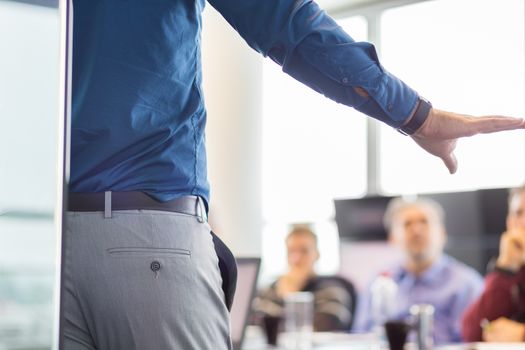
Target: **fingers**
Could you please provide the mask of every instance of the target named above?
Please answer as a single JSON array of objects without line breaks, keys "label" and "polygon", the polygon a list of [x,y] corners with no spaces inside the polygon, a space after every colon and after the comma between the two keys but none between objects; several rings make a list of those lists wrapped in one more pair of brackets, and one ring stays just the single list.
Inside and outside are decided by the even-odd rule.
[{"label": "fingers", "polygon": [[508,130],[525,129],[525,120],[522,118],[518,118],[502,116],[487,116],[477,117],[439,110],[433,108],[427,120],[416,134],[421,136],[442,139],[449,139],[472,136],[481,133],[490,133]]},{"label": "fingers", "polygon": [[441,157],[441,158],[445,164],[448,169],[450,174],[454,174],[457,170],[458,164],[456,156],[455,157],[454,153],[447,153],[447,154]]},{"label": "fingers", "polygon": [[519,231],[508,231],[503,234],[501,238],[500,247],[500,253],[496,262],[497,266],[508,269],[514,271],[519,270],[521,266],[525,263],[525,236],[523,232]]},{"label": "fingers", "polygon": [[[465,125],[472,125],[464,129],[462,135],[455,135],[459,137],[472,136],[479,133],[485,134],[502,131],[521,129],[525,128],[525,120],[521,118],[517,118],[500,116],[490,116],[486,117],[481,117],[477,118],[469,117],[464,118]],[[451,175],[457,171],[457,160],[454,154],[451,153],[441,157],[448,169]]]},{"label": "fingers", "polygon": [[510,243],[514,246],[513,247],[517,249],[518,251],[523,252],[524,246],[522,240],[518,239],[515,237],[511,237],[510,239]]},{"label": "fingers", "polygon": [[458,138],[472,136],[481,133],[489,133],[507,130],[521,129],[525,129],[525,120],[521,118],[517,118],[500,116],[494,116],[476,117],[449,112],[444,111],[432,108],[427,119],[418,131],[411,136],[416,143],[427,152],[442,159],[451,175],[457,172],[458,162],[453,152]]},{"label": "fingers", "polygon": [[486,117],[473,118],[472,122],[475,126],[476,131],[479,133],[489,133],[510,130],[521,129],[525,128],[525,120],[521,118],[506,117],[500,116],[490,116]]},{"label": "fingers", "polygon": [[504,233],[503,237],[511,242],[515,245],[519,245],[522,250],[525,246],[525,231],[520,229],[515,229],[517,230],[511,230]]}]

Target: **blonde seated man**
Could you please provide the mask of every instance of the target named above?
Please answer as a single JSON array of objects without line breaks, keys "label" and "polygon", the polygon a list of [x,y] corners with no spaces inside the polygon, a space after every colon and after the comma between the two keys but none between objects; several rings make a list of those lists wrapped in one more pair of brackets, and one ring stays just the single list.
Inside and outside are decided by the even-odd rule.
[{"label": "blonde seated man", "polygon": [[318,276],[315,272],[314,266],[319,257],[316,234],[308,227],[301,225],[293,228],[286,238],[287,255],[289,270],[269,287],[260,292],[255,304],[255,309],[264,316],[282,317],[284,313],[284,299],[289,293],[304,291],[312,292],[314,296],[314,331],[347,331],[351,328],[356,301],[354,286],[349,282],[340,277],[334,276]]}]

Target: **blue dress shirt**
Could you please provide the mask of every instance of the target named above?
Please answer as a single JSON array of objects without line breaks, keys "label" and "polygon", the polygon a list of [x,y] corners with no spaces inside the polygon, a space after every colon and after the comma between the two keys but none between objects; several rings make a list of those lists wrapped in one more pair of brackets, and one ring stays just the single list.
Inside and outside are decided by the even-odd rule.
[{"label": "blue dress shirt", "polygon": [[[203,0],[74,0],[73,64],[70,192],[128,191],[141,190],[162,201],[190,194],[202,196],[208,201],[209,189],[206,173],[205,133],[206,112],[203,103],[200,43]],[[417,93],[380,66],[374,47],[370,43],[356,42],[313,2],[305,0],[210,0],[210,2],[254,49],[278,63],[286,73],[335,101],[351,106],[394,127],[399,127],[410,114],[417,102]],[[358,85],[369,93],[368,99],[358,95],[354,89]]]},{"label": "blue dress shirt", "polygon": [[[438,344],[461,342],[461,317],[468,306],[476,300],[483,288],[483,280],[480,274],[473,269],[449,256],[444,255],[420,276],[416,277],[401,266],[397,266],[390,271],[392,277],[398,286],[397,300],[394,319],[407,319],[410,314],[409,310],[411,305],[424,303],[433,305],[435,309],[434,320],[434,341]],[[356,330],[367,331],[371,330],[373,326],[370,316],[371,304],[371,297],[368,290],[362,297],[359,305]]]}]

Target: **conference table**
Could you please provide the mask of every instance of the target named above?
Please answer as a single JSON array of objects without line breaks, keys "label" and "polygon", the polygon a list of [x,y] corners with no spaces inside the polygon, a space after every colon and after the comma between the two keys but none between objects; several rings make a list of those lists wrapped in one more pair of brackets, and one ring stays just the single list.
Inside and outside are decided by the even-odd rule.
[{"label": "conference table", "polygon": [[[343,333],[317,332],[313,334],[312,340],[313,346],[311,350],[389,350],[388,345],[377,340],[373,334],[351,334]],[[525,350],[525,343],[462,343],[460,344],[453,344],[438,346],[434,346],[434,350]],[[264,335],[259,327],[249,326],[246,332],[246,336],[241,350],[287,350],[284,347],[267,345]],[[405,345],[405,350],[417,350],[415,344],[409,343]]]}]

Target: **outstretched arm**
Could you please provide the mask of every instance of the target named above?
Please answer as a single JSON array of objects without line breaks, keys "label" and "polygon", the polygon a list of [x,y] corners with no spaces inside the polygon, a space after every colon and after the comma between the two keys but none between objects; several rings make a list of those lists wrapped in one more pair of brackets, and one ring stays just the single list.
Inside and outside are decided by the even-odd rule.
[{"label": "outstretched arm", "polygon": [[395,128],[400,127],[411,114],[418,102],[418,94],[402,81],[390,73],[381,66],[374,46],[366,42],[357,42],[349,35],[312,0],[208,0],[253,49],[268,57],[281,66],[284,72],[318,92],[335,101],[352,107]]},{"label": "outstretched arm", "polygon": [[[331,18],[311,0],[208,0],[226,19],[248,43],[253,48],[282,66],[284,72],[335,101],[352,107],[395,128],[408,124],[419,102],[419,95],[402,81],[387,71],[380,63],[373,45],[365,42],[356,42]],[[457,171],[457,161],[453,153],[458,138],[483,133],[525,128],[524,120],[497,116],[477,117],[431,109],[425,121],[411,136],[418,145],[428,152],[442,159],[451,173]]]}]

